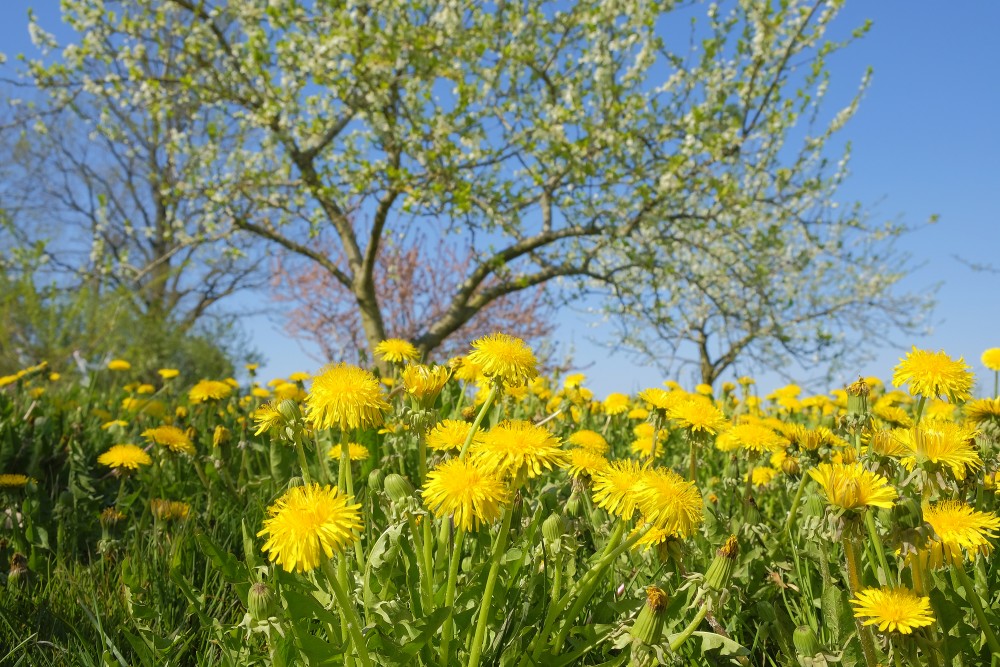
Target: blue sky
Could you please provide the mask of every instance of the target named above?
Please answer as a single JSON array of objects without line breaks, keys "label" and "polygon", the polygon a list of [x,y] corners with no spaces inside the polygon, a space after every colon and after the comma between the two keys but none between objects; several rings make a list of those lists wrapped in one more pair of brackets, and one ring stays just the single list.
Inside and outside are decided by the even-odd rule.
[{"label": "blue sky", "polygon": [[[993,384],[978,360],[983,349],[1000,346],[1000,273],[975,272],[962,262],[993,265],[1000,271],[1000,91],[1000,44],[994,33],[1000,22],[1000,3],[983,0],[954,3],[916,3],[899,0],[872,2],[851,0],[836,21],[835,30],[845,35],[869,18],[874,24],[869,36],[831,57],[832,103],[851,95],[868,65],[874,69],[874,79],[855,117],[842,133],[854,145],[850,179],[841,191],[841,200],[865,202],[876,217],[920,226],[935,214],[940,221],[923,227],[901,242],[918,267],[906,280],[904,288],[918,290],[940,285],[930,334],[881,348],[873,361],[857,368],[856,373],[890,378],[892,368],[910,344],[963,356],[987,384]],[[595,318],[568,311],[560,317],[559,342],[572,350],[593,389],[600,397],[611,391],[631,391],[660,384],[665,379],[656,371],[590,342],[590,338],[607,339],[614,333],[609,325],[593,327]],[[255,346],[268,358],[263,377],[315,369],[318,364],[282,332],[280,323],[257,317],[249,323]],[[27,7],[34,7],[44,27],[57,33],[58,3],[54,0],[7,0],[0,5],[0,50],[9,56],[31,49],[26,27]],[[783,383],[774,374],[758,374],[763,389]],[[692,385],[691,377],[680,377],[683,384]]]}]

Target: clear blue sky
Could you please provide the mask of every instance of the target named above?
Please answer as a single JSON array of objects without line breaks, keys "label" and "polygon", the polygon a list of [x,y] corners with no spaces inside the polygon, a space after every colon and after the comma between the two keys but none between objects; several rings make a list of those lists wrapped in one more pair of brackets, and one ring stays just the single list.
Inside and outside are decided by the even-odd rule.
[{"label": "clear blue sky", "polygon": [[[963,356],[983,380],[988,376],[978,360],[983,349],[1000,346],[1000,273],[976,273],[957,259],[1000,267],[1000,41],[995,34],[1000,22],[1000,3],[984,0],[950,3],[849,0],[834,26],[843,35],[870,18],[875,23],[869,36],[832,57],[832,103],[852,94],[866,66],[874,67],[874,80],[858,112],[842,135],[853,143],[852,176],[841,192],[841,199],[865,201],[879,217],[920,225],[936,213],[940,221],[909,236],[902,245],[920,267],[906,280],[905,288],[919,290],[940,284],[931,334],[882,349],[874,361],[855,370],[862,374],[890,378],[892,368],[910,344]],[[565,312],[558,334],[561,344],[570,345],[588,376],[588,384],[598,395],[659,385],[666,377],[589,342],[589,337],[604,338],[613,333],[610,327],[589,328],[595,319]],[[0,5],[0,50],[9,56],[32,49],[26,31],[27,7],[34,7],[43,26],[58,35],[58,3],[54,0],[7,0]],[[249,323],[256,347],[268,358],[263,377],[317,368],[315,363],[273,323],[259,317]],[[763,390],[781,383],[774,375],[759,374]]]}]

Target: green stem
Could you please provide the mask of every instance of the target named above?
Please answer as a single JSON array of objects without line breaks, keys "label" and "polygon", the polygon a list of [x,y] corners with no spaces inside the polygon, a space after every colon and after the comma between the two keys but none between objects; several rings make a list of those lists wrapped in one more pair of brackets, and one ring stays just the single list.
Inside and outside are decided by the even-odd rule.
[{"label": "green stem", "polygon": [[809,476],[803,471],[796,494],[793,499],[785,525],[784,532],[790,541],[791,535],[797,516],[799,505]]},{"label": "green stem", "polygon": [[464,459],[467,452],[489,408],[494,401],[500,390],[501,386],[497,381],[492,386],[490,391],[477,416],[470,429],[459,456],[460,459]]},{"label": "green stem", "polygon": [[697,454],[698,442],[692,433],[689,437],[690,442],[689,467],[689,480],[695,483],[697,472]]},{"label": "green stem", "polygon": [[[415,516],[411,513],[407,513],[407,520],[414,543],[420,577],[421,593],[423,600],[423,607],[429,611],[433,605],[433,597],[432,582],[433,572],[431,569],[430,561],[426,559],[426,550],[425,545],[426,541],[430,539],[429,535],[424,535],[422,540],[420,531],[418,529]],[[426,518],[422,523],[427,523]]]},{"label": "green stem", "polygon": [[446,667],[450,664],[449,647],[453,634],[454,627],[453,610],[458,569],[462,558],[462,549],[465,533],[464,528],[458,527],[455,538],[455,543],[453,548],[449,570],[444,604],[449,611],[443,626],[440,658],[442,667]]},{"label": "green stem", "polygon": [[964,564],[953,565],[953,569],[966,593],[966,598],[972,607],[979,623],[982,631],[993,654],[1000,654],[1000,642],[989,623],[982,605],[978,592],[975,590],[972,582],[965,571]]},{"label": "green stem", "polygon": [[[347,619],[346,627],[359,659],[364,667],[372,667],[373,663],[368,653],[364,638],[361,632],[361,621],[348,596],[346,590],[346,581],[346,567],[341,567],[339,574],[335,573],[329,559],[325,559],[323,563],[323,568],[341,610],[342,616]],[[347,563],[345,559],[341,556],[341,564]]]},{"label": "green stem", "polygon": [[418,485],[422,485],[427,475],[427,460],[426,431],[422,429],[418,436],[418,470],[419,476]]},{"label": "green stem", "polygon": [[870,509],[865,511],[865,521],[869,536],[880,565],[882,569],[886,584],[892,587],[897,587],[897,582],[895,573],[889,569],[888,563],[883,549],[882,542],[879,538],[874,518],[874,510]]},{"label": "green stem", "polygon": [[[492,556],[492,560],[480,608],[474,637],[467,667],[478,667],[481,657],[491,602],[498,575],[503,554],[505,550],[513,513],[512,508],[506,508],[500,529],[495,542]],[[498,385],[494,385],[494,389],[489,396],[493,396]],[[474,425],[472,433],[478,427]],[[484,413],[485,409],[481,411],[480,416]],[[488,397],[487,404],[491,401]]]},{"label": "green stem", "polygon": [[918,425],[922,416],[926,401],[926,396],[921,395],[918,401],[915,413],[914,422],[914,426]]},{"label": "green stem", "polygon": [[670,644],[670,648],[672,652],[676,652],[690,637],[704,619],[709,608],[705,605],[701,605],[696,615],[684,630],[676,636]]},{"label": "green stem", "polygon": [[298,459],[300,466],[303,479],[306,485],[310,485],[312,482],[311,474],[310,474],[304,448],[300,436],[296,435],[295,440],[295,445]]},{"label": "green stem", "polygon": [[[843,543],[848,576],[848,581],[852,596],[856,597],[862,590],[862,584],[860,576],[860,569],[856,539],[854,534],[855,526],[849,524],[845,529]],[[856,625],[867,667],[879,667],[871,628],[862,624],[861,619],[855,618]]]},{"label": "green stem", "polygon": [[[346,434],[342,434],[341,439],[341,450],[340,463],[341,479],[338,480],[339,484],[344,484],[349,502],[353,502],[355,498],[353,484],[351,465],[349,458],[349,443],[348,445]],[[362,547],[359,539],[354,542],[354,550],[359,568],[363,568],[364,560]]]}]

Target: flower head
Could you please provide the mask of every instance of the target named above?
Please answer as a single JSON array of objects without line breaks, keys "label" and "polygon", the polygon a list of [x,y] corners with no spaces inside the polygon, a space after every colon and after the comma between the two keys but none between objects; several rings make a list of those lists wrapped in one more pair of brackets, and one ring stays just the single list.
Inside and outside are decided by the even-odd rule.
[{"label": "flower head", "polygon": [[275,405],[271,403],[263,403],[254,411],[251,416],[257,428],[254,434],[258,436],[266,432],[271,432],[284,423],[284,418]]},{"label": "flower head", "polygon": [[609,446],[606,439],[601,434],[591,430],[583,429],[573,433],[565,440],[569,444],[590,451],[596,454],[602,455],[608,452]]},{"label": "flower head", "polygon": [[427,505],[437,517],[453,517],[455,525],[466,530],[476,530],[482,524],[488,524],[500,519],[502,506],[509,502],[510,496],[509,490],[499,477],[485,471],[469,459],[451,459],[429,472],[422,494]]},{"label": "flower head", "polygon": [[536,359],[531,349],[520,339],[503,333],[496,333],[478,339],[472,343],[472,350],[466,361],[479,367],[482,374],[509,387],[515,387],[523,385],[538,375]]},{"label": "flower head", "polygon": [[269,518],[265,519],[257,536],[269,536],[261,549],[268,553],[269,560],[279,565],[286,571],[308,572],[320,566],[322,557],[332,558],[334,554],[343,551],[359,539],[356,532],[363,528],[360,504],[351,504],[353,499],[339,494],[337,489],[328,485],[311,484],[290,489],[268,509]]},{"label": "flower head", "polygon": [[764,424],[756,422],[748,422],[734,426],[719,436],[716,443],[717,448],[724,451],[728,451],[740,448],[759,453],[771,453],[783,450],[789,442]]},{"label": "flower head", "polygon": [[384,361],[391,363],[400,363],[415,360],[419,357],[419,353],[416,347],[411,343],[405,340],[399,339],[388,339],[382,341],[376,345],[374,351],[377,356]]},{"label": "flower head", "polygon": [[606,469],[595,472],[592,476],[592,497],[595,504],[610,513],[622,519],[627,520],[631,518],[636,508],[636,491],[641,483],[644,469],[639,463],[630,459],[612,461]]},{"label": "flower head", "polygon": [[195,448],[190,439],[185,432],[174,426],[167,425],[148,429],[142,432],[142,436],[157,444],[165,447],[171,451],[177,453],[182,453],[192,455],[195,453]]},{"label": "flower head", "polygon": [[7,488],[23,488],[32,480],[27,476],[22,474],[4,473],[0,475],[0,489]]},{"label": "flower head", "polygon": [[990,421],[1000,423],[1000,398],[984,398],[967,402],[963,407],[966,418],[970,421],[977,424],[982,424]]},{"label": "flower head", "polygon": [[161,378],[165,380],[171,379],[177,377],[179,374],[179,370],[171,368],[162,368],[157,371]]},{"label": "flower head", "polygon": [[201,380],[193,386],[189,392],[189,400],[193,403],[202,403],[217,400],[222,400],[228,397],[232,391],[232,386],[225,382],[210,380]]},{"label": "flower head", "polygon": [[482,435],[482,440],[471,451],[477,463],[485,470],[493,471],[502,476],[508,475],[515,481],[514,485],[519,486],[525,478],[532,478],[542,474],[543,470],[563,465],[566,459],[566,453],[561,450],[558,438],[544,428],[522,420],[504,421]]},{"label": "flower head", "polygon": [[610,415],[620,414],[628,411],[630,402],[627,395],[619,393],[612,393],[607,396],[603,402],[603,409],[605,414]]},{"label": "flower head", "polygon": [[[429,448],[439,451],[458,450],[462,449],[472,427],[471,423],[459,420],[446,419],[435,425],[427,435],[426,443]],[[474,444],[481,440],[482,430],[477,428],[478,433],[473,440]]]},{"label": "flower head", "polygon": [[383,413],[391,408],[385,399],[378,381],[371,373],[355,366],[340,364],[328,366],[314,379],[306,400],[308,410],[306,418],[314,427],[323,429],[336,427],[342,430],[364,428],[381,425],[384,420]]},{"label": "flower head", "polygon": [[450,369],[444,366],[437,366],[431,367],[417,364],[413,364],[406,367],[402,372],[402,378],[407,392],[423,403],[431,404],[435,401],[450,377]]},{"label": "flower head", "polygon": [[981,512],[960,501],[943,501],[924,509],[924,519],[934,530],[948,556],[956,560],[960,559],[963,551],[972,556],[977,552],[987,556],[994,547],[988,540],[997,538],[997,532],[1000,528],[1000,519],[993,512]]},{"label": "flower head", "polygon": [[995,371],[1000,371],[1000,348],[990,348],[983,352],[981,359],[982,363],[987,369]]},{"label": "flower head", "polygon": [[728,426],[728,421],[723,413],[709,400],[702,398],[693,398],[679,403],[667,410],[667,415],[681,427],[687,429],[692,433],[700,431],[710,434],[714,434]]},{"label": "flower head", "polygon": [[855,618],[864,619],[863,625],[870,626],[875,624],[880,632],[898,632],[909,635],[913,629],[930,625],[934,620],[928,597],[919,597],[906,588],[884,588],[869,588],[859,592],[851,602],[854,608]]},{"label": "flower head", "polygon": [[133,444],[119,444],[113,446],[98,457],[98,463],[115,469],[124,468],[137,471],[140,466],[151,464],[151,459],[145,450]]},{"label": "flower head", "polygon": [[646,521],[656,527],[684,537],[690,536],[703,520],[703,499],[695,484],[682,478],[671,470],[656,468],[644,471],[636,492],[636,505]]},{"label": "flower head", "polygon": [[598,472],[606,469],[609,464],[606,458],[602,455],[594,451],[580,448],[568,450],[569,463],[568,461],[568,470],[570,475],[575,478],[591,477]]},{"label": "flower head", "polygon": [[114,371],[126,371],[131,369],[131,365],[128,361],[120,359],[114,359],[107,363],[107,369]]},{"label": "flower head", "polygon": [[955,361],[942,351],[934,352],[918,349],[914,346],[912,350],[894,369],[893,384],[898,387],[906,384],[911,395],[919,394],[928,398],[947,396],[953,401],[965,400],[971,397],[973,378],[971,371],[962,358]]},{"label": "flower head", "polygon": [[896,429],[893,434],[911,454],[903,458],[901,462],[908,470],[912,470],[914,466],[925,462],[950,467],[955,478],[959,480],[964,479],[968,470],[976,470],[982,466],[982,461],[974,446],[975,430],[961,426],[952,422],[930,422],[934,425],[928,427],[918,426],[911,429]]},{"label": "flower head", "polygon": [[150,506],[152,514],[156,519],[167,521],[187,518],[190,512],[190,504],[179,501],[172,501],[158,498],[150,499]]},{"label": "flower head", "polygon": [[869,506],[890,509],[898,496],[896,489],[889,485],[887,480],[882,476],[867,470],[860,463],[837,464],[823,463],[809,471],[810,476],[822,487],[825,496],[830,504],[845,509],[857,509]]},{"label": "flower head", "polygon": [[[348,443],[348,456],[351,461],[359,460],[366,460],[370,455],[368,448],[358,443]],[[340,460],[342,452],[341,445],[337,444],[332,447],[329,452],[329,458],[335,460]]]}]

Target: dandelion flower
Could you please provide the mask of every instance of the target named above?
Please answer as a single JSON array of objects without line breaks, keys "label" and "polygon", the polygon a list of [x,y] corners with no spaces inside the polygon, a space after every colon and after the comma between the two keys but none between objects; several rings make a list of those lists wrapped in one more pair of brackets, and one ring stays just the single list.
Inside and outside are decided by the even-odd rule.
[{"label": "dandelion flower", "polygon": [[413,364],[406,367],[402,372],[402,378],[407,392],[423,403],[433,403],[440,393],[450,377],[450,371],[447,367],[441,366],[431,367],[417,364]]},{"label": "dandelion flower", "polygon": [[627,418],[641,421],[647,419],[649,415],[649,411],[644,408],[638,407],[631,409],[627,414]]},{"label": "dandelion flower", "polygon": [[933,426],[893,431],[894,435],[911,454],[900,461],[909,470],[924,462],[950,467],[956,479],[963,480],[969,470],[978,470],[982,465],[982,461],[974,446],[975,430],[950,422],[936,422]]},{"label": "dandelion flower", "polygon": [[316,428],[358,429],[381,425],[384,420],[383,413],[390,409],[377,379],[369,372],[355,366],[340,363],[326,367],[314,380],[306,400],[308,410],[306,418]]},{"label": "dandelion flower", "polygon": [[876,404],[872,411],[875,417],[895,427],[909,428],[913,425],[912,420],[908,414],[902,409],[896,406]]},{"label": "dandelion flower", "polygon": [[[658,528],[656,526],[647,528],[631,547],[635,551],[642,549],[647,550],[659,545],[676,536],[675,531]],[[638,526],[631,531],[630,538],[643,531],[644,526]]]},{"label": "dandelion flower", "polygon": [[21,474],[3,473],[5,474],[0,474],[0,489],[9,488],[23,488],[32,480],[28,476]]},{"label": "dandelion flower", "polygon": [[504,421],[482,435],[482,439],[472,451],[477,462],[486,470],[494,471],[501,476],[508,475],[515,480],[515,486],[519,486],[525,478],[532,478],[541,474],[544,470],[563,465],[566,459],[566,453],[561,450],[558,438],[544,428],[522,420]]},{"label": "dandelion flower", "polygon": [[970,401],[964,404],[963,408],[966,418],[973,423],[980,424],[991,421],[1000,423],[1000,398],[984,398]]},{"label": "dandelion flower", "polygon": [[612,393],[607,396],[603,402],[603,410],[606,415],[615,415],[627,412],[629,408],[629,399],[627,395],[619,393]]},{"label": "dandelion flower", "polygon": [[911,352],[894,368],[893,385],[898,387],[906,384],[911,395],[919,394],[928,398],[947,396],[953,401],[962,401],[971,397],[973,378],[970,367],[965,364],[962,358],[955,361],[942,351],[934,352],[918,349],[914,346]]},{"label": "dandelion flower", "polygon": [[330,558],[346,549],[359,540],[357,532],[363,529],[361,504],[351,504],[353,499],[339,494],[337,489],[328,485],[311,484],[290,489],[268,509],[269,518],[265,519],[257,536],[268,536],[261,550],[268,553],[269,560],[281,566],[285,571],[308,572],[320,566],[323,557]]},{"label": "dandelion flower", "polygon": [[924,519],[934,530],[947,554],[954,559],[960,559],[963,551],[968,552],[972,555],[978,552],[988,556],[994,546],[988,540],[997,538],[997,532],[1000,528],[1000,519],[993,512],[981,512],[960,501],[943,501],[924,509]]},{"label": "dandelion flower", "polygon": [[142,436],[157,444],[165,447],[175,453],[182,453],[192,455],[195,453],[195,448],[190,439],[185,432],[174,426],[167,425],[148,429],[142,432]]},{"label": "dandelion flower", "polygon": [[190,512],[190,505],[180,501],[172,501],[158,498],[150,499],[150,506],[152,514],[156,519],[167,521],[187,518]]},{"label": "dandelion flower", "polygon": [[133,444],[119,444],[113,446],[98,457],[98,463],[115,469],[124,468],[131,470],[138,470],[140,466],[148,465],[152,462],[150,456],[141,448]]},{"label": "dandelion flower", "polygon": [[741,448],[758,453],[771,453],[784,450],[788,441],[768,427],[762,424],[754,422],[748,422],[734,426],[719,436],[716,443],[717,448],[723,451],[729,451]]},{"label": "dandelion flower", "polygon": [[909,635],[913,629],[930,625],[934,620],[928,597],[919,597],[906,588],[882,588],[869,588],[859,592],[851,602],[854,608],[854,614],[857,619],[865,619],[863,625],[869,626],[876,625],[880,632],[898,632]]},{"label": "dandelion flower", "polygon": [[114,359],[107,363],[107,368],[112,371],[126,371],[131,369],[131,365],[128,361],[120,359]]},{"label": "dandelion flower", "polygon": [[257,428],[254,434],[258,436],[265,432],[271,432],[280,426],[284,423],[284,418],[275,406],[271,403],[264,403],[254,410],[251,416]]},{"label": "dandelion flower", "polygon": [[982,363],[987,369],[995,371],[1000,371],[1000,348],[990,348],[983,352],[981,359]]},{"label": "dandelion flower", "polygon": [[891,509],[898,495],[896,489],[889,485],[887,480],[882,476],[867,470],[859,463],[838,464],[822,463],[809,471],[810,476],[820,485],[828,502],[832,505],[846,509],[857,509],[869,506]]},{"label": "dandelion flower", "polygon": [[472,350],[466,361],[478,367],[482,374],[509,387],[515,387],[523,385],[537,376],[537,362],[533,352],[521,339],[503,333],[496,333],[478,339],[472,343]]},{"label": "dandelion flower", "polygon": [[189,400],[193,403],[202,403],[215,400],[222,400],[228,397],[232,391],[232,387],[225,382],[210,380],[201,380],[190,389],[189,394]]},{"label": "dandelion flower", "polygon": [[[351,461],[361,460],[366,460],[370,455],[369,450],[365,446],[358,443],[348,443],[348,456]],[[329,458],[336,460],[340,460],[341,456],[341,445],[337,444],[330,449],[329,454]]]},{"label": "dandelion flower", "polygon": [[659,468],[645,471],[636,491],[636,505],[647,522],[658,528],[672,532],[682,537],[689,537],[703,520],[703,499],[695,484],[684,479],[672,471]]},{"label": "dandelion flower", "polygon": [[579,479],[585,477],[591,477],[596,473],[606,469],[609,464],[606,458],[602,455],[592,450],[577,448],[579,449],[573,449],[568,452],[569,461],[567,466],[569,474],[573,477]]},{"label": "dandelion flower", "polygon": [[714,434],[728,426],[728,421],[722,411],[705,398],[693,398],[682,402],[670,408],[666,414],[681,427],[687,429],[692,433],[700,431],[709,434]]},{"label": "dandelion flower", "polygon": [[289,375],[289,380],[293,383],[304,382],[308,380],[312,377],[309,373],[298,371],[299,372],[294,372]]},{"label": "dandelion flower", "polygon": [[575,432],[566,438],[566,442],[571,445],[599,454],[605,454],[610,449],[606,439],[601,434],[591,430],[584,429]]},{"label": "dandelion flower", "polygon": [[411,343],[405,340],[392,338],[384,340],[376,345],[374,351],[377,356],[384,361],[391,363],[402,363],[406,361],[416,360],[419,356],[417,348]]},{"label": "dandelion flower", "polygon": [[437,517],[453,517],[455,525],[467,531],[478,529],[480,525],[492,523],[500,518],[502,506],[509,502],[510,496],[509,490],[499,477],[485,471],[470,459],[451,459],[429,472],[422,493],[425,503]]},{"label": "dandelion flower", "polygon": [[[459,420],[446,419],[435,425],[427,435],[426,443],[429,448],[439,451],[462,450],[473,424]],[[473,440],[474,444],[481,440],[482,430],[477,428],[478,433]]]},{"label": "dandelion flower", "polygon": [[780,471],[768,466],[759,466],[753,468],[749,474],[751,479],[751,483],[755,486],[767,486]]},{"label": "dandelion flower", "polygon": [[610,513],[622,519],[627,520],[631,518],[636,508],[636,492],[642,480],[644,469],[641,465],[632,459],[612,461],[606,469],[596,472],[592,477],[592,497],[595,504]]},{"label": "dandelion flower", "polygon": [[177,377],[179,374],[179,370],[171,368],[162,368],[157,371],[161,378],[165,380],[171,379]]}]

